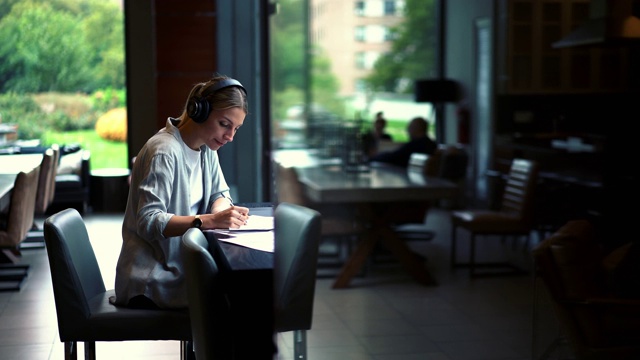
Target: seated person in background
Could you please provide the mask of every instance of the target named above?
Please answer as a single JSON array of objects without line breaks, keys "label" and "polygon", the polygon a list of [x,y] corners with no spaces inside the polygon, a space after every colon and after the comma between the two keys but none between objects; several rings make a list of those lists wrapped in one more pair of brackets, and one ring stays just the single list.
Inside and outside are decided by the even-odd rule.
[{"label": "seated person in background", "polygon": [[380,140],[387,141],[392,141],[391,135],[385,132],[385,129],[387,122],[383,115],[382,111],[376,113],[376,117],[373,123],[373,129],[363,135],[363,139],[364,149],[367,156],[370,157],[376,154],[378,150],[378,144]]},{"label": "seated person in background", "polygon": [[403,167],[407,167],[412,153],[416,153],[433,154],[437,148],[437,143],[427,135],[428,123],[423,117],[416,117],[411,120],[407,127],[407,131],[409,136],[409,142],[405,143],[394,150],[379,153],[369,158],[371,162],[383,162]]}]

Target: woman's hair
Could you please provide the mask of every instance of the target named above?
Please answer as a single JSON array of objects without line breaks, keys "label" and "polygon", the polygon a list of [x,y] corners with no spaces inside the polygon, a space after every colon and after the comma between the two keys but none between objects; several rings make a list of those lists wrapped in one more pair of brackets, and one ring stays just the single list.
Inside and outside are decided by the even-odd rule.
[{"label": "woman's hair", "polygon": [[204,93],[207,101],[210,105],[212,111],[218,111],[236,107],[241,108],[248,115],[248,108],[247,97],[244,89],[237,86],[227,86],[207,94],[207,90],[220,81],[232,78],[225,76],[214,76],[213,78],[206,82],[196,84],[192,89],[185,104],[184,113],[186,113],[189,102],[193,97],[201,97]]}]

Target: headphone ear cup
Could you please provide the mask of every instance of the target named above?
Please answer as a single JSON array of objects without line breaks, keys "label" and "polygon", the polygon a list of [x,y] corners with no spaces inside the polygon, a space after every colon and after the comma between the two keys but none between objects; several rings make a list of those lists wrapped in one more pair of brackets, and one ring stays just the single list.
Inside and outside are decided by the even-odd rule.
[{"label": "headphone ear cup", "polygon": [[209,102],[202,98],[191,98],[188,103],[187,108],[187,113],[191,119],[197,123],[201,123],[205,122],[209,115],[210,111],[210,107]]}]

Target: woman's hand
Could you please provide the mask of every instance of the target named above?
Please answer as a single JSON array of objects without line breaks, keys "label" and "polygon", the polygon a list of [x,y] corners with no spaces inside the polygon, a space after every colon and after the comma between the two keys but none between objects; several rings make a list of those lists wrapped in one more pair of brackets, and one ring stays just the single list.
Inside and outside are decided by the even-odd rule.
[{"label": "woman's hand", "polygon": [[202,229],[213,229],[238,228],[245,224],[249,216],[249,209],[241,206],[232,206],[227,209],[221,210],[213,214],[200,215],[203,222]]}]

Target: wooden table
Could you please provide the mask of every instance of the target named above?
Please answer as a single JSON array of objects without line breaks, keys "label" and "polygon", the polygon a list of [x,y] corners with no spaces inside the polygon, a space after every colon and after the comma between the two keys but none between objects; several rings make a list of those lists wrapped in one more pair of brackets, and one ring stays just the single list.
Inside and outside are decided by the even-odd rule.
[{"label": "wooden table", "polygon": [[6,208],[10,202],[11,192],[13,188],[17,174],[22,171],[24,172],[28,172],[39,166],[42,161],[42,154],[13,154],[11,155],[0,155],[0,210],[6,209]]},{"label": "wooden table", "polygon": [[360,270],[371,253],[378,239],[401,263],[409,274],[418,282],[425,285],[435,285],[436,283],[424,265],[397,235],[389,223],[374,210],[377,204],[391,204],[403,202],[419,202],[457,197],[458,185],[444,179],[420,176],[409,176],[406,169],[380,164],[372,166],[369,172],[346,173],[338,166],[295,167],[300,181],[303,185],[307,196],[312,200],[318,203],[344,204],[346,206],[357,206],[367,222],[368,228],[358,245],[344,265],[333,284],[333,288],[347,288],[351,280]]}]

